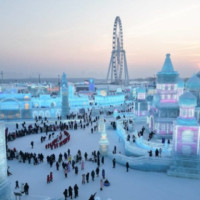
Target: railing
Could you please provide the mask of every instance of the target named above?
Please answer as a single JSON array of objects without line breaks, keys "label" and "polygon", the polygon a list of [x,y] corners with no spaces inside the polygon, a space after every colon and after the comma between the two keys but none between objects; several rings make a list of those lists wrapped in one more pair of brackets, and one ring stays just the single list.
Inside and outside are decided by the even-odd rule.
[{"label": "railing", "polygon": [[109,152],[107,156],[111,159],[115,158],[117,163],[124,165],[126,165],[127,161],[129,164],[130,168],[142,170],[149,171],[167,171],[167,170],[172,163],[172,158],[168,157],[152,157],[146,156],[134,157],[130,157],[120,154],[114,154],[111,152]]},{"label": "railing", "polygon": [[117,132],[118,134],[122,139],[125,144],[125,149],[131,153],[135,154],[136,153],[141,153],[138,155],[146,155],[147,153],[147,151],[151,150],[156,151],[154,150],[162,148],[162,154],[166,156],[170,156],[172,151],[172,147],[167,144],[159,144],[154,142],[143,140],[143,138],[141,135],[139,138],[136,129],[135,132],[133,134],[135,137],[135,143],[131,143],[131,142],[126,140],[127,136],[127,134],[123,127],[122,120],[118,120],[117,123]]}]

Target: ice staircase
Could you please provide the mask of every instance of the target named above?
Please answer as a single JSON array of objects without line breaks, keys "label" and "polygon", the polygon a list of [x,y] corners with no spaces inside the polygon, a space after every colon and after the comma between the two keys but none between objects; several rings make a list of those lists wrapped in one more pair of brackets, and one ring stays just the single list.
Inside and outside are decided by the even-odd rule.
[{"label": "ice staircase", "polygon": [[200,179],[200,158],[196,156],[183,156],[179,155],[181,156],[174,156],[173,162],[169,169],[168,168],[167,174],[170,176],[180,177],[187,178]]}]

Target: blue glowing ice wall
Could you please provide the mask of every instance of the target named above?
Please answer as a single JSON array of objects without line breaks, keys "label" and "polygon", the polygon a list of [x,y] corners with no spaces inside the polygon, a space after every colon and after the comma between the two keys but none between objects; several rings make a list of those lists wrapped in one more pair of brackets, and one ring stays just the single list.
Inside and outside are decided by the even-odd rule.
[{"label": "blue glowing ice wall", "polygon": [[3,123],[1,121],[0,123],[0,200],[10,200],[11,198],[10,185],[7,179],[7,163],[6,154],[5,137],[5,128]]}]

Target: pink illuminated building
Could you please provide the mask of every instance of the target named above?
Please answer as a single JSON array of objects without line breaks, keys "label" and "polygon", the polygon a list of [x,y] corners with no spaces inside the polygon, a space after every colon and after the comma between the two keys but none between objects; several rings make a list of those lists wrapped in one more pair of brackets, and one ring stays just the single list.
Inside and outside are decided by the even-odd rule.
[{"label": "pink illuminated building", "polygon": [[197,104],[197,100],[195,96],[191,93],[189,92],[185,92],[180,98],[179,100],[180,112],[179,116],[176,121],[174,127],[173,141],[174,151],[175,154],[190,155],[198,155],[199,153],[199,126],[197,121],[195,117],[195,108]]},{"label": "pink illuminated building", "polygon": [[146,100],[146,88],[142,87],[138,88],[137,89],[137,99],[134,104],[134,111],[135,115],[139,117],[146,116],[147,116],[148,112],[148,104]]}]

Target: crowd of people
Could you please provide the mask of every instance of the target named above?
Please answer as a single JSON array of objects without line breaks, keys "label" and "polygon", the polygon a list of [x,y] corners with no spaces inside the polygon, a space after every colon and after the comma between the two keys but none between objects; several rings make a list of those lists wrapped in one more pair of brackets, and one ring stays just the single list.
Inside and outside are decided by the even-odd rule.
[{"label": "crowd of people", "polygon": [[[72,156],[69,148],[65,153],[60,153],[57,157],[54,153],[46,156],[46,162],[49,164],[50,168],[54,167],[54,162],[57,171],[63,172],[65,179],[72,170],[77,176],[81,170],[81,183],[84,184],[91,182],[99,179],[99,188],[101,192],[104,186],[110,185],[110,182],[106,178],[105,173],[105,169],[101,169],[100,166],[104,164],[104,156],[98,151],[93,151],[89,157],[87,152],[83,153],[79,149],[76,155]],[[63,140],[63,136],[69,136],[68,130],[86,129],[85,128],[91,125],[91,133],[97,130],[98,126],[98,122],[99,116],[92,118],[91,114],[75,115],[71,115],[66,118],[70,121],[62,123],[61,118],[54,122],[50,124],[46,118],[36,118],[34,125],[30,124],[25,124],[28,122],[23,122],[21,125],[17,123],[16,126],[16,131],[10,132],[7,127],[6,134],[7,142],[14,140],[17,138],[32,134],[46,133],[46,136],[40,136],[41,143],[45,142],[47,139],[54,141],[54,139],[58,139],[57,143]],[[7,148],[7,156],[9,160],[18,159],[19,162],[32,164],[35,165],[39,164],[45,161],[43,153],[34,153],[19,151],[15,148],[11,149]],[[78,183],[73,186],[75,187],[70,186],[64,190],[63,194],[65,199],[70,198],[74,198],[78,197],[79,191]],[[89,162],[96,163],[96,167],[92,171],[85,172],[85,162]],[[51,170],[49,174],[46,175],[46,183],[49,184],[53,181],[53,170]],[[29,185],[26,183],[24,186],[24,193],[29,195]],[[34,149],[35,147],[34,141],[31,141],[31,148]],[[94,199],[96,192],[90,196],[90,200]],[[54,134],[59,131],[60,133],[58,137]],[[117,128],[116,127],[116,123],[113,123],[113,127]],[[129,167],[129,163],[126,167],[128,172]],[[116,147],[115,152],[116,154]]]}]

